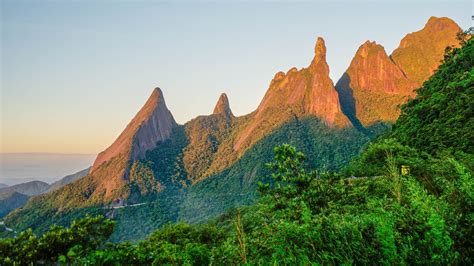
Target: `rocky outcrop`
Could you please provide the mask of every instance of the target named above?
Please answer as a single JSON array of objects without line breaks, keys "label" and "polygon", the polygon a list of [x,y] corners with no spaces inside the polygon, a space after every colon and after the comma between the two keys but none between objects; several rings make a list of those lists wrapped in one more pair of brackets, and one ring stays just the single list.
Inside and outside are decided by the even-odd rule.
[{"label": "rocky outcrop", "polygon": [[333,83],[329,76],[329,67],[326,60],[326,49],[324,41],[321,37],[319,37],[316,44],[315,51],[315,56],[311,64],[308,69],[311,77],[311,81],[308,85],[310,89],[309,101],[305,105],[305,112],[312,114],[321,119],[331,126],[344,127],[348,125],[348,120],[343,114],[339,103],[337,91],[336,91]]},{"label": "rocky outcrop", "polygon": [[125,155],[131,162],[143,157],[146,152],[156,147],[157,142],[169,138],[173,129],[177,125],[171,113],[167,108],[163,95],[160,88],[155,88],[152,94],[144,105],[113,144],[104,151],[99,154],[92,167],[91,173],[93,173],[103,164],[120,155]]},{"label": "rocky outcrop", "polygon": [[391,56],[393,60],[404,72],[408,79],[415,82],[420,86],[433,74],[440,64],[443,58],[446,47],[459,47],[459,42],[456,38],[457,33],[462,29],[451,19],[444,17],[431,17],[422,30],[408,34],[402,39],[398,48],[394,50]]},{"label": "rocky outcrop", "polygon": [[407,35],[400,43],[400,47],[396,49],[389,58],[383,47],[377,43],[368,41],[360,46],[347,70],[336,85],[344,113],[349,117],[355,126],[367,127],[378,122],[394,122],[400,114],[400,106],[410,98],[415,96],[415,89],[421,86],[424,81],[431,76],[441,63],[446,47],[460,45],[456,38],[459,27],[450,19],[432,17],[422,30]]},{"label": "rocky outcrop", "polygon": [[371,41],[367,41],[359,47],[349,67],[346,71],[341,79],[337,82],[336,87],[339,94],[341,103],[343,110],[355,126],[362,129],[380,121],[385,122],[392,122],[396,120],[399,114],[399,109],[398,105],[406,101],[409,96],[413,96],[413,89],[417,88],[417,83],[408,80],[401,69],[390,59],[381,45]]},{"label": "rocky outcrop", "polygon": [[152,94],[144,105],[113,144],[104,151],[99,154],[92,167],[90,174],[96,187],[92,195],[97,198],[102,196],[104,200],[123,195],[117,192],[126,193],[121,188],[126,185],[130,162],[143,158],[146,152],[155,148],[158,142],[170,138],[173,130],[177,125],[171,113],[167,107],[162,92],[159,88],[155,88]]},{"label": "rocky outcrop", "polygon": [[296,116],[313,115],[317,117],[326,124],[333,127],[344,127],[349,125],[349,122],[342,112],[337,93],[329,76],[329,69],[326,59],[326,49],[324,40],[319,36],[315,46],[315,55],[309,67],[298,70],[295,68],[290,69],[286,74],[282,72],[278,72],[273,79],[262,101],[245,128],[240,133],[237,137],[234,146],[234,150],[238,151],[250,146],[270,131],[287,121],[292,117]]},{"label": "rocky outcrop", "polygon": [[213,114],[216,115],[222,115],[228,118],[233,118],[234,116],[231,110],[228,99],[227,95],[224,93],[222,93],[219,98],[214,109]]},{"label": "rocky outcrop", "polygon": [[368,90],[374,92],[378,92],[394,94],[412,94],[412,90],[416,87],[416,83],[410,82],[405,76],[401,69],[390,59],[381,45],[374,42],[368,41],[359,47],[359,48],[346,72],[349,76],[351,80],[351,87],[363,90]]}]

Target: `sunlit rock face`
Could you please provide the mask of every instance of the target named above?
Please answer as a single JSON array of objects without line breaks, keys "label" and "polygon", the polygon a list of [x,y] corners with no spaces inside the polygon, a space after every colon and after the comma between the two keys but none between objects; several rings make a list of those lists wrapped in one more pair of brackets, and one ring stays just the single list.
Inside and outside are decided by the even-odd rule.
[{"label": "sunlit rock face", "polygon": [[337,93],[329,76],[329,67],[326,61],[326,49],[324,40],[320,37],[316,41],[314,58],[309,66],[300,70],[293,68],[286,73],[282,72],[278,72],[271,82],[269,88],[259,106],[253,114],[246,127],[239,133],[234,144],[234,150],[242,150],[256,142],[262,136],[294,116],[314,115],[330,126],[335,127],[344,127],[350,125],[349,121],[342,112]]},{"label": "sunlit rock face", "polygon": [[351,87],[354,88],[379,92],[399,94],[410,94],[414,87],[416,87],[416,83],[411,82],[407,79],[402,71],[387,55],[383,46],[374,42],[367,41],[361,46],[359,48],[346,72],[349,75],[351,83]]},{"label": "sunlit rock face", "polygon": [[228,118],[230,118],[234,117],[234,116],[230,108],[229,101],[227,95],[224,93],[222,93],[219,98],[214,109],[213,114],[218,115],[222,115]]},{"label": "sunlit rock face", "polygon": [[459,42],[456,37],[457,33],[462,29],[451,19],[444,17],[439,18],[435,17],[431,17],[422,30],[408,34],[402,39],[398,48],[394,50],[391,56],[393,60],[402,70],[410,81],[417,82],[419,86],[431,76],[441,63],[446,47],[459,47]]},{"label": "sunlit rock face", "polygon": [[100,165],[121,154],[130,154],[129,159],[133,161],[142,157],[147,151],[156,147],[156,143],[170,137],[172,130],[176,123],[171,113],[167,108],[162,92],[159,88],[155,88],[152,94],[144,105],[113,144],[104,151],[100,153],[94,163],[91,171],[94,172]]},{"label": "sunlit rock face", "polygon": [[155,88],[152,94],[145,104],[111,146],[97,156],[90,173],[92,177],[96,176],[96,191],[100,191],[105,194],[105,198],[109,198],[126,183],[126,178],[128,173],[127,169],[130,163],[143,157],[147,151],[155,148],[158,142],[168,139],[171,135],[173,129],[177,125],[171,113],[167,107],[162,93],[159,88]]},{"label": "sunlit rock face", "polygon": [[368,41],[360,46],[346,71],[336,85],[344,112],[354,121],[366,127],[378,122],[395,122],[400,113],[400,106],[410,98],[415,96],[415,89],[419,88],[434,72],[441,63],[446,47],[459,47],[459,41],[455,38],[460,29],[458,25],[450,19],[431,17],[422,30],[408,34],[402,40],[399,47],[393,51],[392,55],[388,56],[383,46],[374,42]]}]

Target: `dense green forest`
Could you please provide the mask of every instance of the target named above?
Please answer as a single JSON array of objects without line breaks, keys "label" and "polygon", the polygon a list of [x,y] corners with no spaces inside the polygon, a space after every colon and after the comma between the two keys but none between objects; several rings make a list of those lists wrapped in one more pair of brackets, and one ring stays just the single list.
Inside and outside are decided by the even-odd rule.
[{"label": "dense green forest", "polygon": [[432,77],[418,91],[418,96],[403,107],[401,115],[392,130],[369,145],[345,168],[335,173],[310,156],[319,150],[306,150],[287,144],[275,147],[272,161],[267,164],[267,178],[263,178],[256,189],[261,197],[256,203],[242,207],[229,209],[226,213],[206,223],[190,224],[179,222],[165,225],[137,243],[126,242],[112,243],[108,242],[116,223],[101,216],[88,216],[72,223],[69,228],[55,226],[38,237],[30,229],[13,237],[0,240],[0,265],[52,263],[91,264],[165,264],[174,265],[269,264],[451,264],[472,265],[474,261],[474,181],[472,177],[474,169],[473,139],[474,75],[474,40],[469,40],[460,48],[447,51],[444,62]]},{"label": "dense green forest", "polygon": [[[270,172],[264,165],[273,159],[273,148],[284,143],[289,143],[307,155],[308,167],[330,171],[339,171],[351,161],[371,139],[354,128],[334,129],[326,125],[314,116],[307,116],[299,118],[295,117],[264,138],[251,148],[235,163],[223,171],[213,175],[195,184],[190,184],[193,179],[188,177],[184,158],[189,142],[184,125],[175,128],[172,138],[160,143],[156,149],[149,151],[144,159],[133,163],[130,168],[130,183],[131,191],[127,204],[143,204],[143,205],[113,210],[113,217],[116,224],[114,232],[109,241],[120,242],[125,240],[136,241],[144,239],[157,228],[169,222],[184,221],[192,223],[201,223],[226,212],[228,208],[255,203],[259,196],[257,189],[258,182],[273,183]],[[19,209],[5,218],[5,222],[19,232],[30,227],[36,235],[46,232],[53,224],[67,226],[75,219],[82,217],[87,213],[109,217],[112,212],[107,206],[96,206],[80,208],[67,208],[60,210],[51,207],[51,203],[40,198],[28,203],[35,207]],[[208,163],[202,156],[193,160],[196,169],[204,168]],[[378,135],[387,130],[387,125],[377,124],[369,129]],[[74,186],[68,187],[72,194],[77,193]],[[203,135],[213,135],[204,132]]]}]

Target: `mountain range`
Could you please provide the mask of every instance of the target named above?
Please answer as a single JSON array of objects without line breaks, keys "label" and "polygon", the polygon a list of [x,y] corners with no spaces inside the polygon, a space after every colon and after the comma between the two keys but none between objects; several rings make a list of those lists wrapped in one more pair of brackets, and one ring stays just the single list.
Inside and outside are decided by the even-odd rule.
[{"label": "mountain range", "polygon": [[30,197],[35,196],[55,190],[60,188],[76,180],[85,176],[89,173],[90,168],[87,168],[76,173],[66,176],[55,182],[51,184],[45,182],[39,181],[32,181],[18,184],[10,186],[5,185],[0,187],[0,218],[1,218],[13,210],[20,207],[24,206]]},{"label": "mountain range", "polygon": [[[18,209],[6,217],[5,223],[19,230],[30,227],[38,231],[46,230],[52,223],[66,223],[85,213],[102,213],[117,220],[117,228],[113,236],[114,240],[140,239],[160,225],[170,221],[185,220],[192,222],[200,222],[215,216],[232,207],[253,202],[257,196],[256,188],[259,181],[269,181],[265,162],[271,159],[274,146],[283,143],[290,143],[308,154],[308,164],[323,171],[337,170],[345,165],[374,137],[384,132],[396,120],[400,113],[399,106],[416,95],[416,91],[436,70],[442,60],[446,47],[458,47],[457,33],[461,30],[457,24],[448,18],[431,17],[423,29],[409,34],[402,39],[398,48],[389,56],[381,45],[369,40],[360,46],[343,76],[334,84],[329,75],[329,67],[326,61],[326,46],[323,38],[317,37],[313,58],[307,67],[300,69],[292,68],[286,72],[279,72],[275,74],[264,97],[256,110],[249,114],[237,117],[233,114],[226,94],[220,95],[212,114],[197,117],[182,125],[177,124],[166,104],[162,90],[156,87],[147,101],[115,141],[105,150],[98,155],[88,175],[58,189],[31,198],[24,208]],[[123,202],[124,208],[111,211],[107,206],[116,201]]]}]

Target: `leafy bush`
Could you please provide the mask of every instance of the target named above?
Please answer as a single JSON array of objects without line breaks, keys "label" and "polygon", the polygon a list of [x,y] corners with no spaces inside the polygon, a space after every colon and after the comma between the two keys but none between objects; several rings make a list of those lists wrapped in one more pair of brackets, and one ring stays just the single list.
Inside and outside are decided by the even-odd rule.
[{"label": "leafy bush", "polygon": [[0,263],[6,265],[15,264],[19,263],[24,264],[53,263],[57,261],[64,262],[86,254],[101,247],[113,232],[114,222],[109,220],[105,220],[103,216],[92,217],[86,216],[85,218],[73,221],[69,229],[59,226],[52,226],[49,230],[39,238],[34,234],[31,229],[22,232],[14,238],[0,239]]}]

